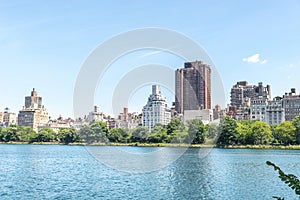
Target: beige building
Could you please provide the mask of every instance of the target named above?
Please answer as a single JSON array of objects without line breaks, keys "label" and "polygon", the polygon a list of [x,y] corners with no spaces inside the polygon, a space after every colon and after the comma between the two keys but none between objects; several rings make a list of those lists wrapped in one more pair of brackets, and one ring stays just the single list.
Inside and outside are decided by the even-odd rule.
[{"label": "beige building", "polygon": [[4,113],[2,115],[2,122],[4,126],[8,126],[12,124],[16,124],[17,120],[16,118],[16,114],[9,111],[11,110],[9,108],[5,108]]},{"label": "beige building", "polygon": [[29,96],[25,97],[25,105],[19,113],[18,116],[18,125],[23,126],[28,126],[32,128],[37,131],[39,126],[45,126],[48,124],[49,116],[48,118],[48,113],[42,104],[42,97],[39,97],[37,92],[36,92],[34,88],[33,89],[32,93],[31,91],[31,96]]},{"label": "beige building", "polygon": [[117,120],[116,121],[116,127],[119,128],[131,129],[137,127],[141,122],[141,118],[140,118],[138,113],[130,113],[128,112],[128,108],[125,107],[123,110],[123,113],[120,113]]},{"label": "beige building", "polygon": [[201,119],[204,124],[208,124],[213,121],[213,110],[211,109],[204,109],[202,110],[185,110],[183,116],[184,122],[189,121],[187,120],[197,119]]},{"label": "beige building", "polygon": [[4,123],[3,122],[3,113],[0,109],[0,124]]}]

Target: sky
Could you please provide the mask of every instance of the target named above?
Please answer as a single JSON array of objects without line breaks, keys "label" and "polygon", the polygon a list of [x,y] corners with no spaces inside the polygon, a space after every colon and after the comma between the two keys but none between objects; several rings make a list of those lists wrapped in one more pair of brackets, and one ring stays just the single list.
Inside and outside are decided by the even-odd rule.
[{"label": "sky", "polygon": [[[226,96],[226,103],[230,101],[230,89],[237,81],[246,80],[251,84],[256,84],[260,82],[271,85],[272,97],[281,96],[293,87],[300,91],[300,0],[279,1],[281,0],[222,1],[218,0],[206,1],[197,0],[193,1],[82,1],[78,0],[30,1],[0,0],[0,83],[1,87],[0,106],[1,111],[8,107],[17,114],[24,104],[24,97],[30,94],[34,87],[43,98],[43,103],[51,116],[55,118],[59,116],[73,117],[73,95],[76,79],[84,62],[95,48],[114,36],[130,30],[151,27],[173,30],[185,35],[195,41],[204,48],[215,65],[221,77]],[[114,62],[99,81],[94,97],[94,102],[105,113],[112,113],[111,103],[114,89],[124,75],[139,65],[150,63],[161,63],[175,69],[183,67],[184,60],[168,53],[151,50],[141,50],[124,56]],[[128,106],[130,112],[141,112],[142,106],[146,104],[151,89],[150,85],[144,85],[132,93]],[[174,99],[173,92],[163,87],[161,92],[166,96],[169,106]]]}]

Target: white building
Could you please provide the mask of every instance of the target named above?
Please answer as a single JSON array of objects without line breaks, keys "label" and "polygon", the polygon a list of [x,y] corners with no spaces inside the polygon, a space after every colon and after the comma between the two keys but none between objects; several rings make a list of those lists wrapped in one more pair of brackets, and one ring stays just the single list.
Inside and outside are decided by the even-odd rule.
[{"label": "white building", "polygon": [[172,109],[168,108],[165,98],[162,95],[160,90],[160,86],[156,85],[152,85],[152,94],[149,96],[147,104],[143,107],[142,114],[142,125],[147,127],[150,132],[154,125],[158,124],[162,124],[163,125],[168,124],[171,120],[171,110]]},{"label": "white building", "polygon": [[205,109],[201,110],[184,110],[183,118],[185,123],[188,120],[197,119],[201,119],[204,124],[208,124],[213,121],[213,110],[211,109]]},{"label": "white building", "polygon": [[4,113],[1,112],[0,115],[1,115],[1,119],[0,120],[2,124],[3,122],[3,125],[7,127],[8,126],[12,124],[16,124],[17,120],[16,114],[9,111],[11,110],[9,108],[5,108]]},{"label": "white building", "polygon": [[281,97],[276,97],[271,101],[269,101],[267,106],[266,109],[266,119],[268,124],[279,124],[284,121],[285,121],[285,110],[283,105],[283,101]]},{"label": "white building", "polygon": [[259,120],[263,122],[267,122],[266,117],[266,110],[268,102],[267,99],[260,96],[260,97],[252,99],[251,98],[250,115],[250,119],[253,120]]},{"label": "white building", "polygon": [[89,123],[91,123],[95,121],[105,121],[104,119],[105,117],[103,113],[104,112],[101,112],[99,107],[98,106],[94,106],[94,110],[91,112],[89,112],[89,113],[86,120]]}]

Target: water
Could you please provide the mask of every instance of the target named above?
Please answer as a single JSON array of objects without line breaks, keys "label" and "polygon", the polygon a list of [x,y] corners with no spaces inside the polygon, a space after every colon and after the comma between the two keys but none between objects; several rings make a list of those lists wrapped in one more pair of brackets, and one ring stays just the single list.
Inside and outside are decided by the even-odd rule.
[{"label": "water", "polygon": [[[186,153],[169,166],[155,172],[138,174],[122,172],[108,167],[95,159],[89,153],[84,146],[40,145],[0,145],[0,199],[215,199],[272,199],[273,195],[283,196],[287,199],[297,199],[293,191],[281,182],[271,167],[266,166],[265,162],[269,160],[277,164],[287,173],[292,173],[300,177],[300,150],[261,150],[239,149],[213,149],[207,157],[203,158],[199,157],[199,149],[194,148],[188,149]],[[137,153],[148,151],[154,147],[114,147]],[[103,151],[108,147],[93,147]],[[170,148],[170,152],[176,152],[178,148]]]}]

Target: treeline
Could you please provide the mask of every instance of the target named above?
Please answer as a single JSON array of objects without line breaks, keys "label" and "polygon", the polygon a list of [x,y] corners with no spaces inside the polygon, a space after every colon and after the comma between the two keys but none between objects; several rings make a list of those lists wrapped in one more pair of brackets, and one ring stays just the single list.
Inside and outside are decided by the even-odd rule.
[{"label": "treeline", "polygon": [[248,120],[242,121],[238,121],[234,120],[229,117],[224,117],[219,125],[219,137],[216,144],[223,145],[261,145],[265,144],[270,145],[300,145],[300,115],[297,115],[293,121],[285,121],[277,125],[268,125],[267,123],[259,121],[252,121]]},{"label": "treeline", "polygon": [[20,126],[14,125],[10,125],[9,127],[3,128],[0,127],[0,142],[23,142],[27,143],[42,142],[58,142],[62,143],[67,144],[79,141],[79,137],[78,132],[73,128],[60,128],[57,133],[50,128],[43,128],[38,131],[39,132],[34,131],[31,127]]},{"label": "treeline", "polygon": [[79,130],[72,128],[62,128],[55,132],[49,128],[43,128],[36,132],[31,128],[12,125],[6,128],[0,128],[0,142],[26,142],[30,143],[37,142],[57,142],[67,144],[77,142],[81,142],[89,144],[98,143],[172,143],[201,144],[205,143],[210,144],[216,144],[220,146],[233,145],[261,145],[265,144],[278,145],[293,145],[300,144],[300,114],[291,122],[287,121],[277,125],[268,125],[266,122],[245,120],[246,121],[237,121],[227,116],[221,119],[219,124],[204,125],[200,119],[196,119],[190,120],[185,124],[176,118],[166,125],[162,125],[158,124],[153,127],[150,133],[146,127],[139,127],[132,129],[115,128],[109,131],[105,122],[95,122],[84,126]]},{"label": "treeline", "polygon": [[150,133],[146,127],[139,127],[132,129],[115,128],[111,130],[108,130],[107,125],[103,122],[94,122],[88,125],[83,126],[79,131],[73,128],[61,128],[56,132],[49,128],[42,128],[37,132],[32,129],[33,128],[14,125],[4,128],[0,128],[0,142],[25,142],[29,143],[40,142],[57,142],[67,144],[77,142],[81,142],[89,144],[98,143],[192,143],[203,143],[205,139],[204,137],[204,133],[208,126],[204,125],[201,120],[191,120],[185,126],[180,120],[176,119],[165,125],[156,125]]}]

